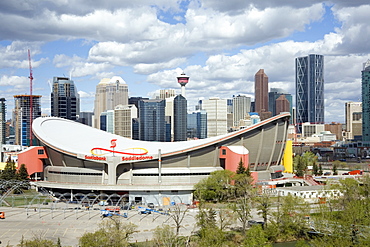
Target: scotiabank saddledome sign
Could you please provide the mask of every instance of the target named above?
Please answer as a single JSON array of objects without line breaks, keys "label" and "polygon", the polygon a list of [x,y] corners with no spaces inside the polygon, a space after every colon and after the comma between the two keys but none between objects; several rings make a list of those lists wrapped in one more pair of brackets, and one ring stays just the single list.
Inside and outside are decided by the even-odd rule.
[{"label": "scotiabank saddledome sign", "polygon": [[110,149],[97,147],[91,149],[90,151],[92,155],[85,155],[85,157],[83,158],[90,160],[105,161],[107,160],[106,155],[112,154],[114,157],[116,153],[120,156],[123,155],[125,156],[122,156],[122,161],[131,161],[144,160],[153,159],[153,156],[145,156],[148,152],[148,150],[144,148],[139,148],[137,147],[133,148],[129,148],[122,150],[118,151],[113,149],[116,147],[116,143],[117,139],[112,139]]}]

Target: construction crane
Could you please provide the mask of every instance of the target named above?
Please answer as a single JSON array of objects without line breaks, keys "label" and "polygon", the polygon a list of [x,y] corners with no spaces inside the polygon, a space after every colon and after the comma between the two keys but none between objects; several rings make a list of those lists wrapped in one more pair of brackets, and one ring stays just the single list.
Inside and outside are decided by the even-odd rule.
[{"label": "construction crane", "polygon": [[30,73],[29,77],[30,81],[30,115],[29,136],[30,134],[29,138],[30,142],[29,141],[29,146],[32,146],[33,142],[32,134],[32,130],[33,112],[33,103],[32,90],[33,78],[32,71],[31,60],[30,51],[28,48],[28,53],[29,67]]}]

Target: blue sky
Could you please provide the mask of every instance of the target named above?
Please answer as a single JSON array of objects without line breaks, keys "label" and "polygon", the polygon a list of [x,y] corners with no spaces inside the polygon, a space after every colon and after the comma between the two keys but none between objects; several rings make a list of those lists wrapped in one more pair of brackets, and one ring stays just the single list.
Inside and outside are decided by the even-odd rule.
[{"label": "blue sky", "polygon": [[179,94],[180,88],[175,78],[183,69],[190,78],[186,93],[189,104],[189,111],[193,110],[197,100],[211,97],[230,98],[234,95],[245,94],[254,98],[254,75],[262,67],[269,78],[269,87],[282,88],[295,96],[294,58],[312,53],[323,54],[325,58],[325,122],[344,122],[344,103],[350,101],[361,101],[361,65],[369,59],[370,15],[370,4],[364,0],[351,1],[337,0],[323,2],[314,0],[304,1],[285,0],[247,1],[231,0],[226,2],[213,0],[183,1],[161,0],[151,1],[143,0],[132,2],[113,0],[93,3],[89,1],[57,0],[52,2],[38,0],[33,1],[3,1],[0,5],[0,51],[2,55],[0,62],[0,96],[7,99],[8,119],[14,106],[13,95],[29,93],[27,49],[31,50],[34,81],[33,90],[34,94],[42,95],[42,112],[50,115],[50,89],[48,84],[54,76],[72,76],[80,94],[82,111],[93,111],[95,88],[102,78],[121,76],[128,84],[130,96],[154,97],[160,89],[175,88]]}]

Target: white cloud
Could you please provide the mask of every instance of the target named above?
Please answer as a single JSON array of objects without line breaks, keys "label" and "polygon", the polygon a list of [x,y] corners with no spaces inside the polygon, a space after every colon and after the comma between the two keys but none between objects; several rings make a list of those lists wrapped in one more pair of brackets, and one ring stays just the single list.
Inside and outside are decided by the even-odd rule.
[{"label": "white cloud", "polygon": [[29,68],[28,54],[28,50],[30,50],[31,60],[32,67],[36,68],[47,61],[46,57],[37,61],[32,58],[37,54],[40,53],[40,47],[42,43],[38,42],[28,42],[14,41],[8,45],[4,46],[0,46],[0,52],[1,56],[0,63],[0,68]]},{"label": "white cloud", "polygon": [[92,76],[104,71],[108,70],[112,68],[112,65],[109,64],[105,62],[106,63],[92,63],[86,62],[86,60],[82,58],[75,55],[72,57],[62,54],[57,54],[54,58],[53,62],[55,66],[59,68],[63,67],[67,67],[69,70],[69,72],[73,78],[75,77]]},{"label": "white cloud", "polygon": [[8,76],[4,75],[0,77],[0,86],[13,87],[17,89],[21,89],[28,86],[29,84],[29,78],[25,77],[15,76]]}]

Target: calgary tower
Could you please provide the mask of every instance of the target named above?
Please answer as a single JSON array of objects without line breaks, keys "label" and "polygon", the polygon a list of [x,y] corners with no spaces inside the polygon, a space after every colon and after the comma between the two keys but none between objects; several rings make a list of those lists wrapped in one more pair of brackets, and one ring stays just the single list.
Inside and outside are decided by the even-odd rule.
[{"label": "calgary tower", "polygon": [[189,80],[189,76],[185,75],[184,71],[180,76],[177,77],[178,82],[181,86],[181,95],[186,98],[185,91],[185,87],[187,84]]}]

